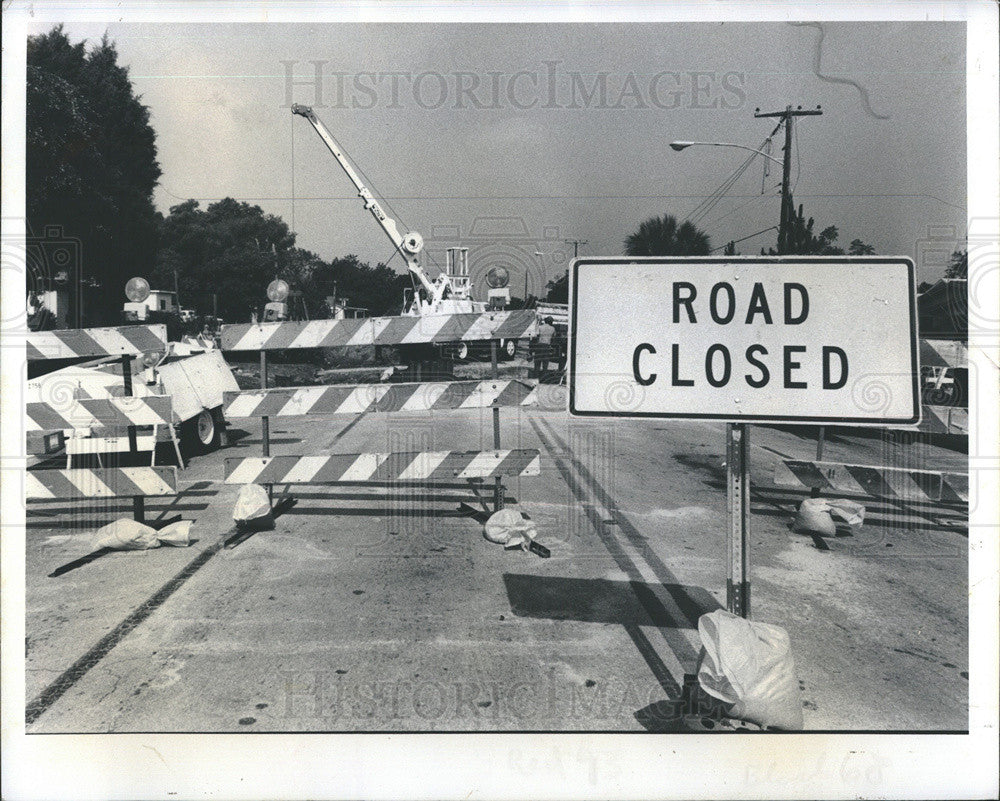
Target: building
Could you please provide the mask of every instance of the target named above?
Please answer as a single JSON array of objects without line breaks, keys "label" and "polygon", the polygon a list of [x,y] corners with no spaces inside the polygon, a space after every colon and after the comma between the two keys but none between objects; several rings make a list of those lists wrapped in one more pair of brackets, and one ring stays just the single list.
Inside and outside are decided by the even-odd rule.
[{"label": "building", "polygon": [[128,302],[124,304],[124,310],[128,318],[140,320],[145,320],[150,312],[155,312],[171,314],[180,312],[177,302],[176,293],[172,291],[151,289],[148,295],[144,300],[136,302]]}]

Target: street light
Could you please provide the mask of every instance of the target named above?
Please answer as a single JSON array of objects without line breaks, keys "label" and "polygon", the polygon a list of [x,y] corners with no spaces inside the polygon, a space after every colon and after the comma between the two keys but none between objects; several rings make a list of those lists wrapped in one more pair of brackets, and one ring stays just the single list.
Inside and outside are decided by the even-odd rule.
[{"label": "street light", "polygon": [[791,142],[786,138],[786,146],[783,160],[779,160],[763,151],[735,143],[674,141],[670,143],[670,147],[677,152],[691,146],[731,147],[749,151],[782,166],[783,171],[781,212],[778,241],[778,253],[783,254],[787,252],[787,240],[792,218],[790,180],[790,164]]},{"label": "street light", "polygon": [[781,160],[777,159],[762,151],[749,147],[733,143],[709,142],[674,141],[670,143],[670,147],[677,152],[689,147],[696,146],[731,147],[746,150],[762,156],[780,165],[784,163]]}]

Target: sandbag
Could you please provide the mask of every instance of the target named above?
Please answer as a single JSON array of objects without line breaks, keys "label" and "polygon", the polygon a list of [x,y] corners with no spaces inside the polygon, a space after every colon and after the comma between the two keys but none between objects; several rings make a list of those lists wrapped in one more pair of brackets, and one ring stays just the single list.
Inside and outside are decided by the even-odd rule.
[{"label": "sandbag", "polygon": [[241,487],[233,512],[233,518],[239,530],[262,530],[274,528],[274,520],[269,497],[266,488],[260,485],[248,484]]},{"label": "sandbag", "polygon": [[865,506],[857,502],[845,499],[830,499],[826,501],[831,515],[840,519],[848,525],[851,529],[856,530],[860,528],[863,523],[866,510]]},{"label": "sandbag", "polygon": [[98,549],[105,548],[113,550],[141,550],[155,548],[162,544],[178,547],[190,546],[190,531],[193,521],[178,521],[169,525],[158,531],[150,526],[131,519],[125,518],[110,523],[97,530],[94,534],[94,547]]},{"label": "sandbag", "polygon": [[731,715],[763,726],[786,730],[802,730],[803,724],[800,691],[787,633],[780,627],[743,619],[723,609],[699,617],[698,628],[703,647],[698,670],[699,683],[706,693],[731,705]]},{"label": "sandbag", "polygon": [[94,547],[118,550],[139,550],[155,548],[159,546],[156,530],[149,526],[131,519],[126,518],[114,521],[98,529],[94,534]]},{"label": "sandbag", "polygon": [[156,532],[157,539],[161,545],[165,545],[177,547],[186,547],[191,544],[190,535],[190,531],[193,521],[187,520],[181,520],[166,526]]},{"label": "sandbag", "polygon": [[825,536],[835,536],[836,529],[835,517],[841,520],[854,531],[860,528],[864,520],[865,508],[862,504],[844,499],[808,498],[801,503],[792,526],[794,532],[817,534]]},{"label": "sandbag", "polygon": [[829,505],[825,499],[817,498],[806,498],[800,505],[792,525],[792,531],[799,533],[817,534],[824,536],[836,536],[836,526],[831,516]]},{"label": "sandbag", "polygon": [[487,520],[484,526],[484,536],[492,542],[509,547],[520,546],[536,537],[537,533],[534,522],[526,518],[517,510],[507,507],[496,512]]}]

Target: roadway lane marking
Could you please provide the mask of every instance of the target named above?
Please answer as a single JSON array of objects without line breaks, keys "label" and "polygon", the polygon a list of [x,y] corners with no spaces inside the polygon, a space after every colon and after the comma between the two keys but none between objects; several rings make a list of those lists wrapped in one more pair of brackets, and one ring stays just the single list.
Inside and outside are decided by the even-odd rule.
[{"label": "roadway lane marking", "polygon": [[[529,420],[570,490],[580,503],[599,538],[620,568],[629,577],[638,601],[653,620],[666,618],[676,622],[677,626],[655,627],[661,636],[652,639],[637,625],[626,625],[629,635],[669,697],[679,697],[686,663],[693,671],[700,649],[700,640],[695,643],[697,618],[703,610],[697,609],[673,575],[651,551],[641,536],[620,510],[616,503],[578,460],[554,431],[550,431],[552,439],[543,431],[535,417],[530,415]],[[619,536],[604,525],[604,519],[614,519],[625,536]],[[662,639],[667,647],[653,645]],[[560,453],[568,455],[568,459],[561,458]],[[584,483],[590,483],[590,489],[585,488]],[[606,516],[599,516],[598,509]]]},{"label": "roadway lane marking", "polygon": [[66,693],[128,635],[151,615],[178,589],[216,554],[221,550],[228,536],[236,531],[234,526],[215,543],[204,550],[148,599],[139,606],[119,624],[51,683],[25,707],[25,726],[32,724]]}]

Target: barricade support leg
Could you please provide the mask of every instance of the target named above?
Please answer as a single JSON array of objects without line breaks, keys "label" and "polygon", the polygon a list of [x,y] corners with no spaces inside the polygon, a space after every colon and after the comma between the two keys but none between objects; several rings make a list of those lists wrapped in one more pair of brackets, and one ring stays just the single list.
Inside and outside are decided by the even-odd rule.
[{"label": "barricade support leg", "polygon": [[[494,496],[494,513],[504,508],[504,495],[505,489],[502,482],[502,477],[498,475],[495,479]],[[492,409],[494,449],[500,450],[500,408],[495,404]],[[494,379],[499,379],[498,358],[498,344],[496,339],[490,341],[492,374]]]},{"label": "barricade support leg", "polygon": [[[262,433],[262,456],[266,458],[270,456],[269,423],[269,417],[264,415],[261,419]],[[267,390],[268,378],[267,371],[268,367],[266,350],[260,350],[260,381],[262,390]],[[266,487],[269,503],[273,508],[273,485],[267,484]]]},{"label": "barricade support leg", "polygon": [[[133,395],[132,375],[131,362],[134,354],[124,354],[121,358],[123,377],[124,395],[128,397]],[[134,520],[140,523],[145,523],[144,496],[133,496],[133,512]],[[129,446],[129,452],[132,457],[138,452],[137,443],[137,430],[135,425],[127,426]],[[154,455],[155,453],[155,433],[154,435]]]}]

